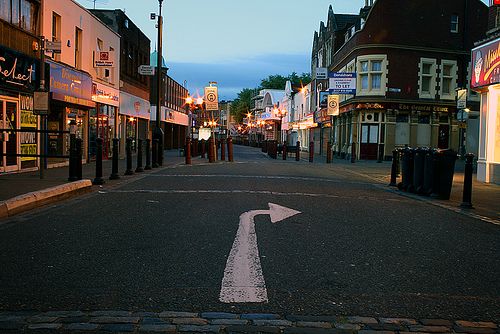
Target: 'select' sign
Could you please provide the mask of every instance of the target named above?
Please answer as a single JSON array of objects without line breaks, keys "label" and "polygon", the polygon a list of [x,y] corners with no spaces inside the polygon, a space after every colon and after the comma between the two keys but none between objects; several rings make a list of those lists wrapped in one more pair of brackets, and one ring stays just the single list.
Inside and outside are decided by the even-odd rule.
[{"label": "'select' sign", "polygon": [[11,49],[0,46],[0,87],[2,86],[16,90],[29,91],[34,91],[38,85],[38,81],[36,76],[37,66],[37,61],[34,59],[23,55]]}]

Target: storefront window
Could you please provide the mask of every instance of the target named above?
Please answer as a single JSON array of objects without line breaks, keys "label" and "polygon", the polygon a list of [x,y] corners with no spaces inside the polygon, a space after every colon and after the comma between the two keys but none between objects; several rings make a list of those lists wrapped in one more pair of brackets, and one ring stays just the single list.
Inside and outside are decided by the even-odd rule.
[{"label": "storefront window", "polygon": [[0,19],[10,22],[11,18],[10,19],[11,7],[10,0],[0,0]]}]

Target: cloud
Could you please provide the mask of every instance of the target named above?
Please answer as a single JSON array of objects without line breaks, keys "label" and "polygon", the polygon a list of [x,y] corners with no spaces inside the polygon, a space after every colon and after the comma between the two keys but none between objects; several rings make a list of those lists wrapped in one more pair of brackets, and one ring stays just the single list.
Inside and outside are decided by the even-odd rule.
[{"label": "cloud", "polygon": [[203,89],[211,81],[215,81],[218,83],[220,99],[230,100],[235,98],[240,91],[244,88],[256,88],[260,83],[262,79],[275,74],[287,75],[293,72],[302,73],[310,71],[310,56],[303,54],[269,54],[246,58],[240,58],[225,62],[207,63],[168,62],[169,71],[169,75],[182,85],[186,79],[187,87],[192,95],[197,92],[203,95]]}]

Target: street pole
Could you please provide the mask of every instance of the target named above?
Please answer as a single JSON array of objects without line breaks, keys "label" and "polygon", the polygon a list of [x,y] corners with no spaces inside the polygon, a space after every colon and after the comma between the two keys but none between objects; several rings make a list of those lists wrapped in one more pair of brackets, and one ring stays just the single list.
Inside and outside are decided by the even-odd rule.
[{"label": "street pole", "polygon": [[[41,157],[39,159],[39,175],[40,179],[44,179],[45,159],[46,159],[45,154],[46,147],[45,143],[46,135],[45,130],[46,132],[46,117],[43,113],[40,116],[41,128],[40,139],[40,153]],[[45,92],[45,37],[41,35],[40,40],[40,84],[39,89],[41,92]]]},{"label": "street pole", "polygon": [[157,98],[156,105],[157,103],[156,113],[156,123],[155,130],[153,134],[153,139],[158,139],[158,153],[157,157],[158,163],[161,167],[163,160],[163,132],[161,128],[161,113],[162,77],[162,27],[163,21],[161,12],[163,0],[159,0],[158,32],[158,36],[157,65]]}]

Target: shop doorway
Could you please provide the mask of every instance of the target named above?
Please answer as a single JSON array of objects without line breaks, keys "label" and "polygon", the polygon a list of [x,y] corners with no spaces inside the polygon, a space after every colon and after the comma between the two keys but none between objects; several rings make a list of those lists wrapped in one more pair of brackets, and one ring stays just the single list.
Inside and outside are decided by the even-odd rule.
[{"label": "shop doorway", "polygon": [[450,126],[447,124],[441,124],[439,125],[438,136],[438,148],[441,149],[445,149],[449,148],[449,132]]},{"label": "shop doorway", "polygon": [[7,131],[11,129],[15,130],[19,128],[18,111],[18,101],[12,100],[4,100],[0,99],[0,129],[3,129],[0,132],[0,172],[7,172],[19,170],[19,157],[16,155],[20,153],[18,151],[18,136],[17,131]]},{"label": "shop doorway", "polygon": [[379,125],[367,124],[361,124],[361,133],[360,156],[360,160],[373,160],[377,159],[378,145],[379,129]]}]

